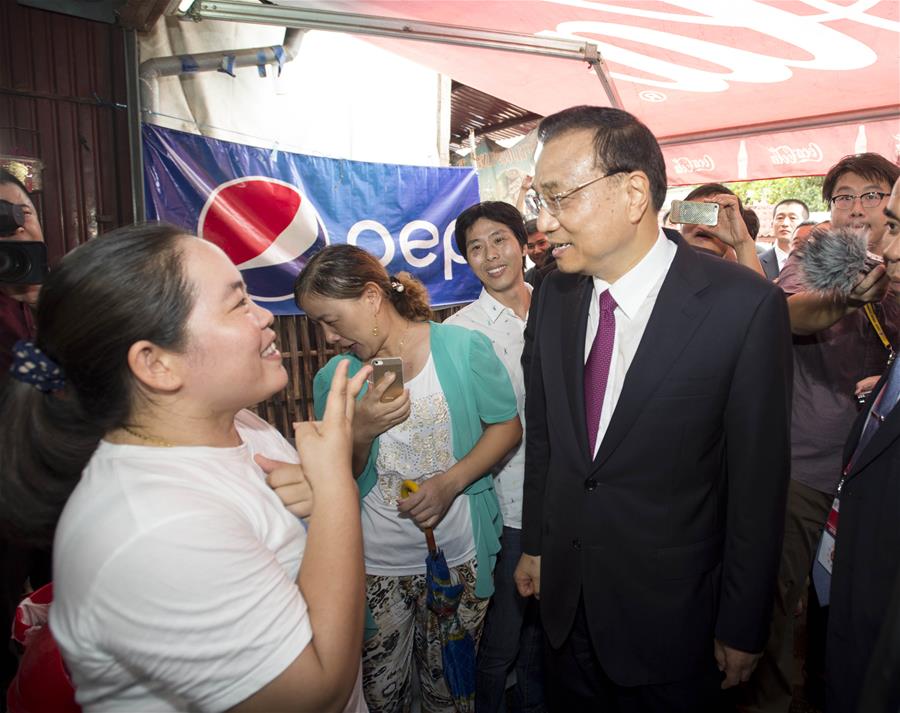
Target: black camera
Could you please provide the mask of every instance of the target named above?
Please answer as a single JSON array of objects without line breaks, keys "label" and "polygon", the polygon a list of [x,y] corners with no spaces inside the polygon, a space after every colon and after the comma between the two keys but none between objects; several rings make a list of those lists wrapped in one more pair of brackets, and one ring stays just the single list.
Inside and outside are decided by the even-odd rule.
[{"label": "black camera", "polygon": [[48,273],[46,245],[42,242],[28,241],[0,241],[0,283],[25,284],[39,284],[43,282]]},{"label": "black camera", "polygon": [[[0,283],[25,284],[37,284],[42,283],[48,272],[46,247],[43,242],[10,240],[0,240]],[[24,212],[21,207],[4,200],[0,200],[0,237],[12,236],[25,222]]]}]

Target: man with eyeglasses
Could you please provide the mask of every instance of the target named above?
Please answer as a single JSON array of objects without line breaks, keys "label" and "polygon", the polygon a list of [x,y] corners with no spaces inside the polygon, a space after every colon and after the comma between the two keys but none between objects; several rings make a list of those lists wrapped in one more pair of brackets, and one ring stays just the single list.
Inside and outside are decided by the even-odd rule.
[{"label": "man with eyeglasses", "polygon": [[[765,642],[779,554],[788,471],[790,356],[788,316],[783,292],[740,265],[694,251],[677,233],[663,233],[656,221],[666,193],[665,163],[655,136],[632,115],[614,108],[576,107],[543,119],[534,183],[539,207],[538,226],[551,242],[558,269],[546,277],[530,313],[525,335],[531,363],[526,386],[526,459],[522,535],[523,553],[515,574],[520,593],[539,597],[547,641],[547,681],[550,709],[556,711],[677,711],[697,713],[720,710],[722,690],[747,679]],[[721,209],[722,227],[743,221],[735,203]]]},{"label": "man with eyeglasses", "polygon": [[[889,283],[882,265],[861,276],[847,301],[806,290],[797,255],[791,254],[776,282],[787,294],[793,340],[794,378],[791,435],[791,473],[783,548],[771,632],[765,653],[749,685],[740,692],[742,713],[786,713],[792,703],[794,672],[794,620],[841,474],[843,446],[858,411],[857,394],[870,390],[885,368],[890,348],[897,348],[900,335],[900,307],[893,297],[886,298]],[[867,236],[870,251],[880,256],[884,247],[886,199],[900,173],[900,168],[876,153],[865,153],[844,157],[828,171],[823,184],[823,197],[831,208],[831,221],[833,228],[849,228]],[[863,307],[871,303],[872,320]]]}]

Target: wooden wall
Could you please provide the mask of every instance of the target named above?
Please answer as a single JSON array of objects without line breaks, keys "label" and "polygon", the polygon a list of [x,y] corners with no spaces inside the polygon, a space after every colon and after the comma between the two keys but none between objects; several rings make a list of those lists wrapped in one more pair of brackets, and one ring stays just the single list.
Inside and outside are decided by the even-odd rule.
[{"label": "wooden wall", "polygon": [[[123,29],[112,25],[18,5],[14,0],[0,0],[0,154],[35,157],[44,162],[43,188],[36,198],[52,265],[73,248],[103,232],[133,221],[130,191],[130,159],[128,146]],[[326,344],[321,331],[303,316],[277,318],[275,325],[289,378],[288,387],[257,407],[258,413],[286,435],[293,436],[292,422],[313,417],[312,380],[316,372],[337,352]],[[435,316],[439,322],[456,309],[438,311]]]},{"label": "wooden wall", "polygon": [[36,199],[52,264],[79,244],[103,232],[132,221],[127,124],[125,100],[124,32],[116,26],[23,6],[11,0],[0,0],[0,154],[36,157],[44,163],[43,187]]}]

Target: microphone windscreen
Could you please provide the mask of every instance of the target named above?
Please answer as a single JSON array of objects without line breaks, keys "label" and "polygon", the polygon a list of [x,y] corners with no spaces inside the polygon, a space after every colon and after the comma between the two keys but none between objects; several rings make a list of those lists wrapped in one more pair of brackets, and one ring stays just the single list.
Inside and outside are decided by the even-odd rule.
[{"label": "microphone windscreen", "polygon": [[865,236],[847,228],[827,228],[816,227],[802,244],[794,249],[798,255],[803,281],[807,289],[811,291],[845,296],[849,295],[860,278],[860,274],[868,272],[881,259],[867,251],[867,241]]}]

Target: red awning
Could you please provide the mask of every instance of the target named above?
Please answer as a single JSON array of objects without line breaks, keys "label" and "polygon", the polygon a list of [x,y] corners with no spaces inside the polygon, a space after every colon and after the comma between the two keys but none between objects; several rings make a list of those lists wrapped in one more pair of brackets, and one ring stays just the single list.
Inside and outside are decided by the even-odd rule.
[{"label": "red awning", "polygon": [[[614,0],[606,3],[581,0],[461,1],[359,0],[319,5],[334,10],[596,42],[625,109],[642,118],[664,144],[670,184],[820,174],[842,156],[862,149],[878,152],[895,161],[900,155],[900,2],[896,0],[733,0]],[[371,42],[449,75],[456,80],[543,115],[577,104],[608,104],[597,75],[581,62],[426,42],[372,38]]]}]

